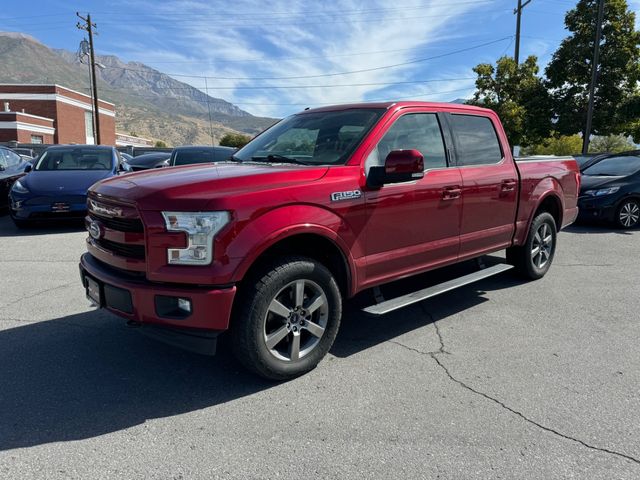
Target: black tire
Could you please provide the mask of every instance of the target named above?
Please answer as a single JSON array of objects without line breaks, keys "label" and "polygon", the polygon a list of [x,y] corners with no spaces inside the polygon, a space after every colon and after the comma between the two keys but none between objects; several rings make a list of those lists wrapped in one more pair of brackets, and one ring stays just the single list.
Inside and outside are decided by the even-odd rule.
[{"label": "black tire", "polygon": [[636,199],[630,198],[622,201],[616,211],[615,222],[617,227],[624,229],[628,229],[636,227],[640,222],[640,202]]},{"label": "black tire", "polygon": [[[553,260],[555,252],[557,237],[557,229],[555,221],[552,215],[546,212],[542,212],[537,215],[532,222],[527,238],[524,245],[516,247],[511,247],[507,249],[507,262],[514,265],[517,274],[525,278],[533,280],[542,278],[547,272]],[[543,239],[542,233],[546,233]]]},{"label": "black tire", "polygon": [[[339,328],[342,312],[342,298],[337,284],[332,274],[325,266],[310,258],[294,256],[281,258],[258,271],[244,282],[239,292],[231,326],[231,343],[234,356],[249,370],[269,380],[287,380],[303,374],[313,369],[325,356],[333,344]],[[281,340],[267,347],[267,342],[274,342],[282,336]],[[299,297],[303,299],[301,305],[297,305]],[[301,296],[298,289],[302,281]],[[299,354],[296,359],[296,342]],[[281,306],[286,307],[286,311],[281,310]],[[323,328],[322,333],[317,327]]]}]

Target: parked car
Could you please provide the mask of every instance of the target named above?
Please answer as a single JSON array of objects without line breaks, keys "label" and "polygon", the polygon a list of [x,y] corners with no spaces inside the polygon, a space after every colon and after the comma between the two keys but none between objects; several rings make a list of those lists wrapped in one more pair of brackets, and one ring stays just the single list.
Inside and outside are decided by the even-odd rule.
[{"label": "parked car", "polygon": [[0,208],[5,209],[8,205],[8,194],[14,182],[25,174],[28,163],[22,159],[22,157],[7,147],[0,146]]},{"label": "parked car", "polygon": [[582,185],[579,200],[580,220],[605,220],[625,229],[636,227],[640,220],[640,151],[634,151],[623,153],[606,155],[582,171]]},{"label": "parked car", "polygon": [[106,146],[79,145],[50,146],[39,158],[34,167],[27,166],[28,174],[14,183],[9,193],[11,216],[17,227],[27,226],[34,221],[82,218],[86,215],[86,203],[87,191],[95,182],[131,170],[114,147]]},{"label": "parked car", "polygon": [[23,157],[35,158],[37,155],[36,151],[33,149],[21,147],[15,147],[17,148],[12,148],[13,151]]},{"label": "parked car", "polygon": [[172,151],[169,163],[170,166],[176,166],[201,163],[210,163],[224,161],[228,160],[238,149],[230,147],[194,146],[184,146],[182,147],[177,147]]},{"label": "parked car", "polygon": [[366,313],[380,315],[512,268],[528,280],[544,277],[554,258],[558,230],[575,221],[580,177],[576,161],[570,157],[523,158],[515,162],[498,116],[491,110],[465,105],[413,102],[394,102],[335,106],[304,111],[280,121],[234,154],[234,162],[219,163],[215,169],[198,166],[170,168],[161,175],[134,174],[101,182],[90,189],[87,251],[79,263],[87,297],[157,338],[203,353],[214,353],[216,337],[231,327],[232,350],[247,368],[269,379],[288,379],[313,369],[330,349],[340,326],[343,300],[365,290],[412,275],[506,249],[508,262],[485,268],[440,285],[365,307]]},{"label": "parked car", "polygon": [[129,160],[127,162],[131,167],[133,171],[144,170],[169,166],[169,161],[171,154],[166,152],[160,152],[156,153],[149,153],[133,157]]},{"label": "parked car", "polygon": [[582,170],[595,162],[599,158],[604,155],[607,155],[607,153],[599,153],[597,154],[590,153],[586,154],[573,155],[573,158],[575,158],[579,166],[580,170]]}]

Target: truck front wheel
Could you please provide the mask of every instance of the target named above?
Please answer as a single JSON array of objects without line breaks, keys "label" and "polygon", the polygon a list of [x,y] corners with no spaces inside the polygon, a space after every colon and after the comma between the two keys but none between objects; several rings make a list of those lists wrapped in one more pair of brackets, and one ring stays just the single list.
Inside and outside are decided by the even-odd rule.
[{"label": "truck front wheel", "polygon": [[284,380],[296,377],[315,368],[331,348],[339,328],[342,310],[342,299],[337,283],[329,270],[317,261],[304,257],[285,257],[260,270],[241,286],[231,330],[233,353],[245,367],[263,377],[274,380]]},{"label": "truck front wheel", "polygon": [[549,269],[554,257],[556,244],[557,230],[555,221],[552,215],[547,212],[542,212],[535,217],[531,225],[527,239],[524,245],[507,249],[507,261],[515,266],[517,273],[526,278],[535,280],[543,277]]}]

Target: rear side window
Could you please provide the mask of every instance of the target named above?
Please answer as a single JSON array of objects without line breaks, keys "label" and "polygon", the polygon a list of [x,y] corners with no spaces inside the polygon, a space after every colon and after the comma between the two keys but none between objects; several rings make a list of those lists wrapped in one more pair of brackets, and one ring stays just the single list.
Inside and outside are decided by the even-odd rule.
[{"label": "rear side window", "polygon": [[499,141],[493,124],[488,117],[468,115],[462,115],[454,114],[450,116],[450,120],[456,140],[458,165],[462,166],[494,164],[499,163],[502,159],[502,154]]},{"label": "rear side window", "polygon": [[390,128],[367,159],[366,165],[367,169],[372,166],[381,166],[390,152],[395,150],[416,149],[423,155],[425,169],[442,168],[447,167],[445,148],[439,123],[436,114],[407,114],[400,117]]}]

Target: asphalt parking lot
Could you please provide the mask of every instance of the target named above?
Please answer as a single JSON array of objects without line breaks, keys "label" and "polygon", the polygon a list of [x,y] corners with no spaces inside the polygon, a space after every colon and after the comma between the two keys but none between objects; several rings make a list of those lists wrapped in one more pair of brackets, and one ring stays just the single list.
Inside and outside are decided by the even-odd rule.
[{"label": "asphalt parking lot", "polygon": [[380,318],[368,317],[349,305],[332,354],[312,373],[285,384],[267,383],[241,370],[223,345],[216,358],[201,357],[160,344],[126,328],[120,318],[90,308],[79,282],[77,261],[84,248],[85,232],[76,227],[18,232],[6,216],[0,217],[0,479],[108,478],[183,479],[196,478],[448,478],[533,478],[640,479],[640,231],[622,232],[600,227],[573,227],[561,234],[554,264],[545,279],[525,284],[506,273]]}]

